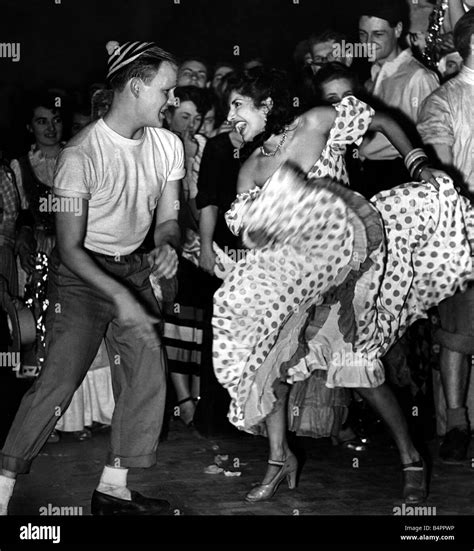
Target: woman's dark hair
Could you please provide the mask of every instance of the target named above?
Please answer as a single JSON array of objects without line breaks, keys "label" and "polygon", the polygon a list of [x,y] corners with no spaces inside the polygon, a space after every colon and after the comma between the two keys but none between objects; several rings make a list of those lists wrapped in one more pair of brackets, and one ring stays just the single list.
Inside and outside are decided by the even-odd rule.
[{"label": "woman's dark hair", "polygon": [[43,90],[32,93],[27,100],[27,111],[25,111],[25,123],[30,124],[34,116],[35,109],[39,107],[43,107],[52,111],[55,115],[57,114],[64,119],[66,114],[65,109],[66,99],[52,92]]},{"label": "woman's dark hair", "polygon": [[[196,106],[198,112],[203,118],[212,105],[207,90],[199,88],[198,87],[189,85],[189,86],[176,87],[174,91],[174,96],[178,99],[180,104],[186,101],[193,102]],[[177,105],[175,106],[169,106],[169,110],[173,112]]]},{"label": "woman's dark hair", "polygon": [[261,107],[263,103],[267,98],[271,98],[273,105],[267,116],[267,122],[263,137],[281,133],[285,127],[295,119],[296,113],[294,105],[294,98],[290,90],[289,79],[286,72],[276,69],[270,69],[262,67],[256,67],[256,68],[234,74],[229,79],[226,90],[227,102],[231,92],[235,91],[252,99],[256,108]]},{"label": "woman's dark hair", "polygon": [[357,75],[348,67],[344,64],[339,62],[330,62],[323,65],[313,78],[313,85],[318,103],[323,103],[322,94],[322,85],[329,82],[340,79],[345,79],[352,83],[354,91],[354,95],[358,96],[361,91],[361,86]]}]

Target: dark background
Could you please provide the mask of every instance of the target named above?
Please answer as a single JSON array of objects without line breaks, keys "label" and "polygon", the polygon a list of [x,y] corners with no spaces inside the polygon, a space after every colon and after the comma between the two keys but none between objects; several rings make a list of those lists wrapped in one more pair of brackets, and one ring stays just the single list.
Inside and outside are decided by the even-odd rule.
[{"label": "dark background", "polygon": [[[297,43],[311,34],[332,26],[351,35],[356,32],[359,0],[72,0],[2,0],[0,11],[0,43],[20,43],[20,62],[14,62],[10,59],[0,58],[0,147],[11,154],[24,145],[21,140],[24,126],[22,105],[29,91],[43,87],[65,88],[69,90],[85,90],[90,83],[104,81],[107,57],[105,45],[108,40],[126,41],[141,40],[154,41],[177,56],[198,55],[212,63],[227,59],[237,63],[258,55],[271,65],[291,69],[293,52]],[[233,56],[234,45],[240,47],[240,56]]]}]

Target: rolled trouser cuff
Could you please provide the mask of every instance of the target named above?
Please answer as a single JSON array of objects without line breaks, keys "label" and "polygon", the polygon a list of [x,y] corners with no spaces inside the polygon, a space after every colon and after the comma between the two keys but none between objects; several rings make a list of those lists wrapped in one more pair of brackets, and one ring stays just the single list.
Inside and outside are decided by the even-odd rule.
[{"label": "rolled trouser cuff", "polygon": [[32,461],[7,455],[1,452],[0,453],[0,465],[3,470],[6,470],[14,473],[23,474],[29,473]]}]

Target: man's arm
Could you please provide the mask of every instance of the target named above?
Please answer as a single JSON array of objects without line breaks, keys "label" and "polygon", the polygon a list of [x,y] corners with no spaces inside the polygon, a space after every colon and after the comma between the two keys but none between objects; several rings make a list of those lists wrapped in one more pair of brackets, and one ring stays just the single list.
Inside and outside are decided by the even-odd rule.
[{"label": "man's arm", "polygon": [[154,237],[155,246],[159,247],[165,244],[169,244],[174,248],[178,248],[180,244],[180,229],[178,223],[178,217],[180,205],[179,197],[179,193],[181,186],[181,180],[167,182],[157,205],[155,230]]},{"label": "man's arm", "polygon": [[156,223],[154,233],[155,248],[149,253],[148,258],[150,264],[153,272],[157,278],[164,277],[168,279],[174,276],[177,270],[178,262],[176,251],[180,246],[180,229],[178,223],[178,217],[180,206],[180,198],[181,179],[167,182],[158,203],[156,214]]},{"label": "man's arm", "polygon": [[116,316],[121,323],[132,327],[136,332],[138,337],[148,342],[151,347],[158,348],[159,344],[153,325],[159,320],[150,315],[146,311],[123,285],[107,274],[100,267],[85,250],[83,244],[86,233],[88,212],[88,201],[81,198],[81,209],[77,212],[62,212],[56,213],[56,243],[62,263],[77,276],[94,287],[113,302],[116,310]]},{"label": "man's arm", "polygon": [[200,267],[205,271],[211,274],[214,273],[216,255],[213,249],[213,241],[214,233],[217,221],[218,211],[218,207],[214,205],[208,205],[201,210],[200,221],[199,227],[201,243],[199,261]]}]

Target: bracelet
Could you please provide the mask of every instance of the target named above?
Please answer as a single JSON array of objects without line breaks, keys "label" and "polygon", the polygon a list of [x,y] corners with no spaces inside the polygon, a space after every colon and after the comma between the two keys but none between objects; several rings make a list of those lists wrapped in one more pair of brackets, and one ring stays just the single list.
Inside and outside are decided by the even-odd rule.
[{"label": "bracelet", "polygon": [[426,155],[422,148],[417,148],[412,150],[406,155],[404,159],[405,165],[408,171],[410,171],[410,166],[413,162],[419,158],[423,157],[426,158]]},{"label": "bracelet", "polygon": [[410,165],[409,172],[412,177],[415,177],[415,175],[421,167],[421,171],[423,169],[426,164],[427,166],[428,160],[425,156],[424,158],[419,158]]},{"label": "bracelet", "polygon": [[428,163],[428,159],[425,155],[424,157],[419,157],[410,163],[408,170],[411,175],[417,171],[417,170],[420,166]]},{"label": "bracelet", "polygon": [[413,178],[417,180],[421,179],[420,178],[421,173],[424,169],[429,167],[429,163],[427,162],[423,162],[425,163],[420,163],[420,165],[415,168],[413,172]]}]

